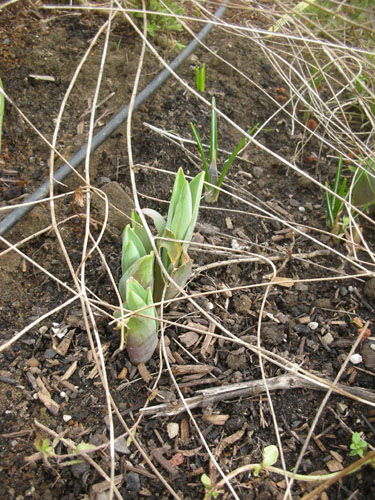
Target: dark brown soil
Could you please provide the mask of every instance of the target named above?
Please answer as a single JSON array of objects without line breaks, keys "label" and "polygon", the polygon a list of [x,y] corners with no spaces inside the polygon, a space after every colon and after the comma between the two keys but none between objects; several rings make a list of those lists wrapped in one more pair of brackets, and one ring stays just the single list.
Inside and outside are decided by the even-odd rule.
[{"label": "dark brown soil", "polygon": [[[216,206],[202,206],[195,241],[228,248],[226,253],[213,249],[191,251],[197,268],[236,257],[233,248],[272,258],[282,277],[314,281],[272,287],[265,305],[261,334],[262,347],[314,373],[334,380],[357,336],[359,330],[350,320],[375,321],[374,292],[364,279],[340,279],[341,273],[355,274],[359,269],[300,234],[286,229],[278,220],[261,217],[262,208],[333,248],[333,239],[310,228],[326,230],[324,199],[317,186],[300,178],[274,158],[252,145],[233,165],[225,188],[236,196],[222,193]],[[65,439],[103,446],[109,437],[105,394],[94,363],[78,300],[30,328],[13,346],[0,354],[0,487],[2,498],[64,499],[83,498],[109,498],[95,493],[95,486],[103,480],[88,462],[61,467],[69,450],[62,439],[56,441],[55,456],[47,460],[27,458],[38,452],[34,442],[42,438],[54,439],[37,424],[42,424]],[[104,18],[96,14],[65,15],[61,12],[39,10],[31,4],[9,6],[0,19],[1,78],[8,95],[46,139],[51,140],[59,106],[79,61]],[[198,172],[195,147],[187,145],[189,153],[147,128],[143,122],[191,139],[190,120],[196,124],[203,140],[208,141],[210,110],[171,78],[132,118],[132,146],[141,205],[165,211],[174,177],[166,174],[182,167],[189,176]],[[242,70],[256,85],[249,82],[207,52],[199,49],[177,72],[193,86],[196,64],[207,63],[207,99],[215,95],[218,107],[244,130],[267,120],[284,100],[286,90],[259,48],[240,37],[216,30],[206,40],[211,49]],[[63,285],[75,286],[54,232],[49,230],[20,246],[24,257],[13,251],[1,256],[2,301],[0,341],[2,345],[28,325],[73,296]],[[171,363],[184,396],[190,398],[200,389],[262,378],[257,354],[229,340],[215,339],[207,346],[203,335],[186,334],[194,327],[209,328],[210,324],[188,301],[180,301],[167,312],[165,317],[181,325],[167,327]],[[244,464],[259,462],[264,445],[277,444],[267,396],[257,394],[192,410],[200,430],[226,474]],[[135,434],[142,447],[181,499],[196,499],[205,497],[200,477],[203,472],[219,480],[198,434],[187,413],[172,417],[143,416]],[[298,472],[328,471],[348,466],[354,459],[348,455],[352,431],[362,432],[368,443],[374,443],[375,409],[339,395],[329,398]],[[49,146],[33,131],[14,106],[6,105],[0,166],[2,208],[20,202],[48,177]],[[160,364],[157,352],[147,366],[150,380],[129,363],[125,351],[114,355],[120,344],[119,334],[110,325],[106,315],[97,313],[97,327],[105,352],[108,382],[115,403],[130,428],[136,422],[156,380]],[[120,20],[115,20],[99,101],[114,93],[96,112],[100,118],[96,132],[129,101],[141,47],[131,28]],[[293,467],[324,394],[308,388],[273,392],[272,400],[279,427],[287,469]],[[232,334],[255,345],[264,286],[199,297],[196,301]],[[64,114],[58,142],[59,151],[68,159],[87,139],[90,106],[101,56],[101,42],[87,61]],[[121,189],[131,196],[125,124],[91,156],[91,185],[104,190],[115,205]],[[123,439],[115,454],[117,485],[123,498],[172,498],[134,446]],[[259,261],[222,265],[197,273],[188,288],[189,293],[267,283],[272,266]],[[64,241],[74,270],[81,264],[85,219],[78,216],[80,179],[72,175],[56,193],[76,192],[56,202],[56,212]],[[243,473],[232,482],[239,499],[282,499],[286,487],[281,476],[265,475],[258,479]],[[277,115],[257,138],[266,147],[290,160],[294,155],[300,135],[291,136],[287,116]],[[328,499],[375,498],[374,471],[368,466],[327,489]],[[340,380],[344,385],[374,388],[375,357],[370,338],[361,343],[362,364],[349,364]],[[117,282],[120,276],[121,231],[127,220],[111,211],[110,223],[99,246]],[[86,263],[87,289],[105,304],[116,305],[117,299],[104,265],[97,254]],[[42,203],[5,236],[13,244],[51,224],[49,204]],[[219,122],[219,147],[230,152],[242,137],[221,118]],[[163,369],[152,405],[163,402],[163,397],[179,398],[167,370]],[[310,174],[325,179],[329,164],[309,162],[311,150],[296,163]],[[161,65],[147,52],[140,89],[161,70]],[[104,216],[103,207],[94,193],[92,235],[97,238]],[[109,474],[109,448],[94,452],[92,458]],[[210,366],[206,374],[179,374],[178,367],[195,364]],[[57,329],[72,337],[67,353],[59,354]],[[47,408],[37,395],[43,383],[54,402]],[[268,378],[283,374],[284,370],[266,361],[265,371]],[[293,498],[300,498],[307,489],[301,482],[293,486]],[[176,54],[168,43],[166,49],[157,48],[170,61]],[[126,433],[119,420],[115,417],[115,437]],[[59,279],[59,283],[26,259],[25,255]],[[54,82],[35,79],[30,74],[54,76]],[[228,21],[238,22],[238,11],[227,12]],[[178,423],[178,435],[170,437],[170,423]],[[250,20],[262,26],[262,17],[248,14]],[[66,383],[62,375],[76,365]],[[374,234],[368,234],[368,243],[373,248]],[[182,34],[178,39],[188,44],[189,38]]]}]

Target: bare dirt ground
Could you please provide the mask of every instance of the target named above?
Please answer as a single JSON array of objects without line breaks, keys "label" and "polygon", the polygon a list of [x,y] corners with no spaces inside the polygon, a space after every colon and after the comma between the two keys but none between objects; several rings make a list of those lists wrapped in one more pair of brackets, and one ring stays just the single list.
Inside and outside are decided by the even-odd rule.
[{"label": "bare dirt ground", "polygon": [[[351,319],[375,320],[375,289],[368,278],[341,279],[360,272],[351,262],[326,249],[339,247],[326,232],[324,198],[319,187],[251,144],[232,167],[225,189],[216,206],[202,205],[194,241],[211,246],[191,248],[195,273],[188,287],[189,294],[208,292],[195,300],[238,339],[256,346],[259,315],[262,307],[261,344],[266,350],[329,380],[334,380],[359,333]],[[0,489],[4,498],[62,499],[83,498],[107,498],[98,485],[103,479],[90,463],[61,466],[68,451],[63,439],[103,446],[91,456],[109,475],[108,416],[105,395],[92,353],[78,300],[33,326],[0,356]],[[0,20],[1,77],[8,95],[46,138],[51,139],[59,106],[78,62],[105,17],[85,12],[62,15],[18,3],[4,11]],[[160,358],[156,352],[144,371],[130,365],[125,352],[116,353],[121,340],[104,313],[96,312],[96,321],[105,356],[109,389],[122,417],[130,429],[137,420],[136,439],[178,496],[185,499],[204,498],[201,473],[220,480],[189,414],[158,416],[139,413],[152,393],[151,406],[180,400],[164,362],[160,375]],[[166,212],[174,173],[181,166],[187,175],[196,175],[199,163],[193,144],[185,150],[146,126],[145,122],[191,140],[190,121],[194,122],[207,142],[211,114],[205,105],[172,78],[133,115],[132,142],[140,204]],[[215,96],[218,108],[245,130],[272,117],[289,94],[258,46],[244,45],[241,37],[215,29],[206,41],[213,51],[244,71],[257,85],[253,85],[205,50],[199,50],[177,71],[181,78],[194,86],[196,64],[207,63],[207,97]],[[221,333],[185,299],[166,310],[164,318],[173,323],[165,329],[169,363],[185,398],[192,398],[202,389],[262,379],[258,354],[231,340],[198,334],[195,329]],[[27,326],[73,296],[63,285],[75,286],[55,235],[51,229],[19,246],[24,256],[13,251],[1,254],[1,341],[2,345]],[[225,473],[248,463],[259,462],[264,445],[277,443],[267,396],[262,392],[202,405],[192,411],[203,437]],[[349,448],[352,431],[364,432],[368,442],[373,442],[374,408],[342,395],[331,395],[315,428],[298,472],[341,470],[353,461]],[[16,108],[6,104],[0,165],[2,207],[20,203],[48,177],[49,148],[20,116]],[[111,96],[98,109],[95,133],[129,101],[141,46],[131,27],[115,18],[99,101]],[[300,387],[271,393],[287,469],[293,467],[325,393]],[[114,415],[115,436],[122,436],[115,444],[116,485],[123,498],[173,498],[133,444],[129,443],[122,422]],[[90,158],[91,185],[107,193],[110,202],[130,214],[123,192],[131,197],[126,133],[124,124]],[[64,113],[58,141],[59,149],[67,159],[87,140],[90,108],[103,46],[99,43],[88,58]],[[73,193],[56,200],[55,213],[74,270],[80,265],[85,227],[84,207],[80,206],[80,180],[75,174],[56,190],[56,194]],[[278,113],[257,138],[264,146],[290,161],[294,156],[302,131],[292,133],[287,114]],[[285,479],[273,474],[255,478],[245,473],[232,482],[239,499],[275,499],[284,497]],[[325,499],[375,498],[374,471],[368,466],[331,486]],[[348,364],[339,381],[348,387],[374,388],[375,357],[370,338],[360,342],[361,364]],[[99,246],[116,281],[120,278],[121,232],[128,219],[111,208],[109,223]],[[86,280],[92,298],[116,306],[116,295],[103,263],[97,254],[86,261]],[[51,225],[49,203],[40,204],[5,236],[13,244]],[[315,160],[312,140],[297,160],[299,168],[324,180],[330,169],[327,149]],[[37,451],[34,443],[41,438],[53,439],[46,429],[59,435],[52,459],[30,459]],[[242,135],[219,118],[219,147],[231,151]],[[96,239],[102,227],[105,209],[93,192],[91,232]],[[140,85],[141,89],[163,68],[147,51]],[[273,273],[267,258],[279,269],[278,276],[295,280],[271,288],[263,305],[265,285]],[[263,362],[266,378],[284,374],[283,368],[267,361]],[[177,55],[169,43],[158,49],[167,61]],[[295,482],[292,498],[301,498],[307,487]],[[364,223],[368,244],[374,248],[374,231]],[[250,21],[262,26],[261,15],[246,13]],[[227,12],[227,21],[238,22],[238,11]],[[50,75],[55,81],[39,80],[29,75]],[[177,39],[188,44],[187,34]],[[31,265],[26,256],[43,267]],[[262,208],[275,217],[265,217]],[[279,222],[287,221],[294,230]]]}]

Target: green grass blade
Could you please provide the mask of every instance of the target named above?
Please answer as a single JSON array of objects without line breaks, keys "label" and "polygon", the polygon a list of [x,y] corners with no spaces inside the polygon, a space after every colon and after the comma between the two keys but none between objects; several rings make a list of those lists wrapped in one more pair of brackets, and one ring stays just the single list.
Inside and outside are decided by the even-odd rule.
[{"label": "green grass blade", "polygon": [[192,122],[190,123],[195,140],[202,159],[203,166],[205,173],[205,181],[209,182],[208,166],[206,158],[203,147],[203,145],[197,130],[193,123]]},{"label": "green grass blade", "polygon": [[202,68],[200,72],[200,91],[203,92],[205,91],[205,63],[203,63]]},{"label": "green grass blade", "polygon": [[[334,185],[332,189],[335,194],[340,195],[341,192],[343,192],[343,188],[344,180],[342,182],[340,187],[341,174],[342,170],[342,155],[340,155],[336,172],[334,181]],[[330,200],[330,204],[334,220],[335,220],[341,208],[343,202],[336,197],[337,196],[332,196]],[[346,182],[346,178],[344,188],[345,190]]]},{"label": "green grass blade", "polygon": [[[332,229],[334,225],[334,218],[332,210],[332,196],[326,189],[325,191],[325,195],[327,208],[328,218],[328,225],[330,229]],[[329,185],[327,181],[325,183],[326,188],[329,188]]]},{"label": "green grass blade", "polygon": [[246,141],[246,137],[244,137],[234,150],[227,161],[226,162],[224,166],[218,181],[217,183],[217,187],[220,187],[223,182],[228,170],[230,167],[232,163],[244,145]]},{"label": "green grass blade", "polygon": [[336,172],[334,183],[333,191],[336,193],[338,193],[339,185],[341,176],[342,166],[342,155],[340,155]]},{"label": "green grass blade", "polygon": [[210,147],[210,153],[209,160],[211,164],[213,160],[213,159],[218,157],[217,156],[217,123],[216,102],[215,97],[212,97],[211,123]]}]

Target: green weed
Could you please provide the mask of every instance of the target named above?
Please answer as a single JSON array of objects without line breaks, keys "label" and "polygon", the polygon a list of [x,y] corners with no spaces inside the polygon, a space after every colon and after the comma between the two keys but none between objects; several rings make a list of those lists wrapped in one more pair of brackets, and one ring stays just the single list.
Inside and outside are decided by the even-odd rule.
[{"label": "green weed", "polygon": [[[183,15],[185,12],[182,3],[175,2],[172,0],[164,0],[164,2],[170,10],[169,10],[158,0],[148,0],[147,5],[147,10],[155,12],[152,14],[147,14],[147,31],[150,36],[154,37],[156,33],[161,32],[182,31],[182,26],[174,17],[169,14],[171,10],[175,15]],[[133,3],[137,8],[141,9],[141,2],[135,0]],[[137,13],[135,17],[141,18],[143,17],[143,13]]]}]

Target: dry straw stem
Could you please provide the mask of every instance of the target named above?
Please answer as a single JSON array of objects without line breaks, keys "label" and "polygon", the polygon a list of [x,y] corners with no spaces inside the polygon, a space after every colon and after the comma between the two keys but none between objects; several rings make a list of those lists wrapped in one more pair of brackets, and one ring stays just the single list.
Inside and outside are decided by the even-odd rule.
[{"label": "dry straw stem", "polygon": [[342,384],[333,384],[333,382],[318,377],[314,378],[308,377],[304,378],[291,372],[287,374],[271,378],[250,381],[206,389],[198,390],[197,395],[189,398],[185,398],[186,405],[183,403],[161,404],[141,409],[142,413],[155,417],[176,416],[186,411],[187,405],[190,410],[207,406],[207,404],[212,405],[220,401],[229,401],[243,397],[256,396],[266,392],[266,384],[269,391],[292,390],[303,388],[321,391],[327,391],[332,389],[335,393],[343,395],[362,403],[375,406],[375,392],[359,387],[353,387]]}]

